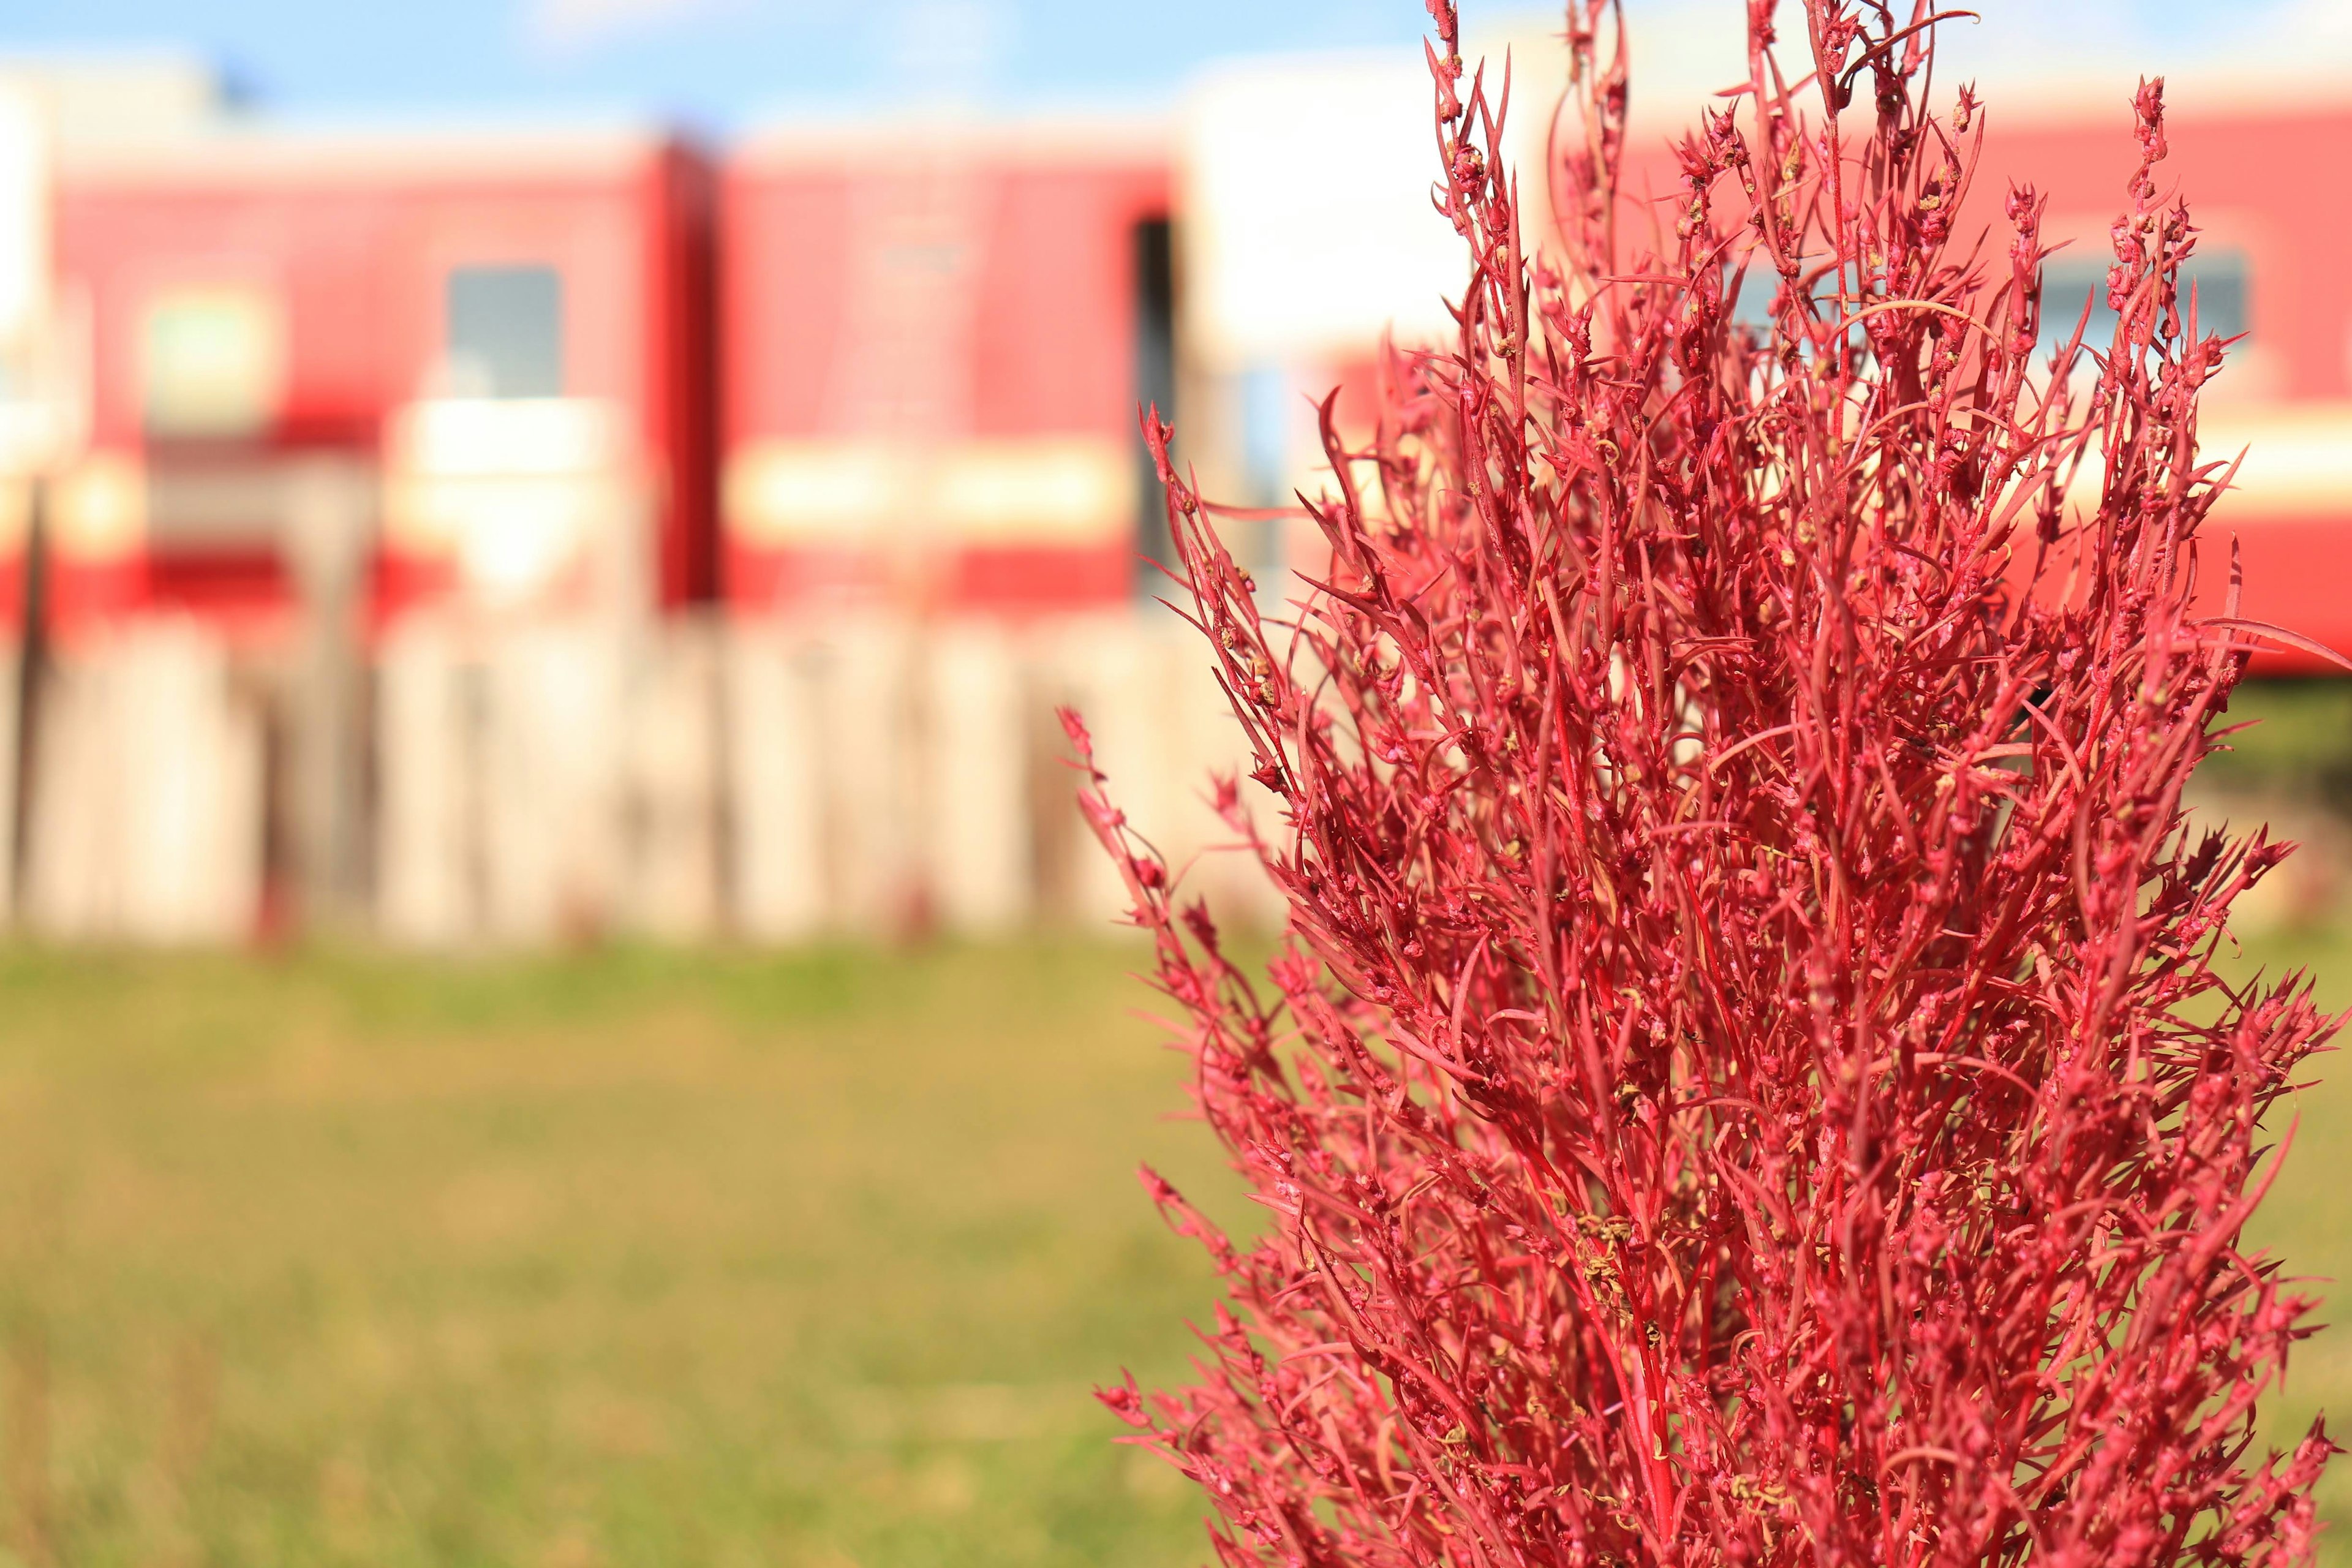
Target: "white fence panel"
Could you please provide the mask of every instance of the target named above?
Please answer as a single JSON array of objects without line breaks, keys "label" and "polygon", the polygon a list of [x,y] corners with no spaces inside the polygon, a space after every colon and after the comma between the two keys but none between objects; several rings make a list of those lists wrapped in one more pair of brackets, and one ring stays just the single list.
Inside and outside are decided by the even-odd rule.
[{"label": "white fence panel", "polygon": [[103,642],[73,650],[60,660],[43,694],[29,842],[27,913],[33,929],[51,936],[166,943],[233,942],[254,932],[260,912],[264,834],[263,738],[258,715],[233,687],[226,650],[218,636],[191,622],[161,618],[124,626]]},{"label": "white fence panel", "polygon": [[666,941],[681,942],[709,938],[720,929],[723,910],[719,874],[722,761],[721,647],[715,624],[679,621],[646,644],[628,671],[626,730],[621,750],[625,811],[620,924],[627,931]]},{"label": "white fence panel", "polygon": [[472,678],[447,627],[414,621],[397,629],[383,648],[376,681],[376,902],[381,933],[406,946],[449,946],[473,938],[476,907],[471,753],[477,728]]},{"label": "white fence panel", "polygon": [[974,934],[999,934],[1024,924],[1034,910],[1037,867],[1031,825],[1030,693],[1014,638],[1000,626],[970,624],[945,628],[924,649],[929,682],[924,754],[928,783],[923,813],[929,879],[938,918],[950,931]]},{"label": "white fence panel", "polygon": [[537,943],[599,936],[616,923],[620,868],[625,645],[602,627],[557,626],[525,629],[490,643],[486,653],[480,774],[483,931],[494,942]]},{"label": "white fence panel", "polygon": [[[403,624],[378,647],[373,685],[372,905],[380,935],[405,946],[538,945],[621,933],[684,942],[726,933],[772,944],[833,934],[1003,933],[1044,919],[1099,930],[1126,912],[1125,890],[1074,809],[1078,781],[1052,710],[1068,703],[1087,717],[1116,802],[1226,921],[1268,922],[1280,915],[1264,876],[1212,809],[1212,771],[1233,775],[1266,833],[1280,831],[1197,637],[1171,617],[1150,612],[1076,618],[1027,629],[976,620],[919,624],[877,616],[768,626],[681,619],[651,627],[581,622],[483,631],[423,618]],[[227,942],[253,931],[262,907],[266,824],[289,803],[266,776],[262,698],[298,691],[284,672],[242,681],[218,636],[190,621],[140,621],[61,661],[46,679],[33,771],[24,908],[33,927],[56,937]],[[0,734],[15,686],[0,656]]]},{"label": "white fence panel", "polygon": [[808,940],[825,928],[829,910],[825,877],[825,820],[822,730],[816,677],[805,649],[778,627],[730,627],[724,641],[723,690],[726,758],[727,887],[737,931],[754,942],[786,942]]}]

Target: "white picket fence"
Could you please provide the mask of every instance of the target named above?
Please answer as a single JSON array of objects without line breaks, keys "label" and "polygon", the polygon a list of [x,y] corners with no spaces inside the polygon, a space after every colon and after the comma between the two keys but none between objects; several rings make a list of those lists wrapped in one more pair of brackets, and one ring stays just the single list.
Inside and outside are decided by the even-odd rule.
[{"label": "white picket fence", "polygon": [[55,938],[191,942],[233,940],[257,929],[264,882],[264,725],[257,703],[240,697],[220,639],[187,622],[163,621],[127,628],[76,651],[47,672],[35,710],[19,908],[32,931]]},{"label": "white picket fence", "polygon": [[[1086,714],[1121,806],[1232,921],[1277,919],[1272,890],[1207,805],[1210,773],[1242,766],[1244,746],[1195,634],[1160,611],[1029,626],[864,617],[784,626],[682,620],[635,630],[552,625],[487,637],[423,621],[402,627],[378,650],[367,712],[366,799],[353,807],[370,839],[366,922],[386,941],[422,947],[543,944],[613,934],[677,942],[727,938],[767,943],[935,930],[983,935],[1044,923],[1101,926],[1125,908],[1124,890],[1072,807],[1076,780],[1054,709],[1066,703]],[[157,620],[53,659],[37,695],[20,894],[8,900],[32,931],[57,939],[233,942],[257,929],[282,855],[288,673],[246,668],[197,624]],[[11,711],[17,683],[0,668]]]}]

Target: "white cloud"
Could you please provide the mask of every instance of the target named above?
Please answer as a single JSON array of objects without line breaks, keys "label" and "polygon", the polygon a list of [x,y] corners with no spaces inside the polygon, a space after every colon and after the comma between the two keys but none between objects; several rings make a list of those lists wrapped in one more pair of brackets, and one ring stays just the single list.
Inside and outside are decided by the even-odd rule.
[{"label": "white cloud", "polygon": [[744,9],[747,0],[525,0],[523,25],[526,39],[534,49],[551,55],[576,55],[624,39],[667,30]]},{"label": "white cloud", "polygon": [[[2242,0],[2231,7],[2202,7],[2191,0],[1960,0],[1953,5],[1979,18],[1949,20],[1937,32],[1937,91],[1971,80],[1998,113],[2017,111],[2029,104],[2105,103],[2122,124],[2129,95],[2142,75],[2166,75],[2173,83],[2176,104],[2260,92],[2267,83],[2341,81],[2352,68],[2352,4],[2345,0]],[[1717,89],[1746,77],[1741,8],[1727,0],[1629,0],[1635,116],[1650,127],[1687,125]],[[1806,54],[1798,0],[1779,0],[1783,63]],[[1557,34],[1556,16],[1523,31],[1520,58],[1532,58],[1524,41],[1537,32]]]},{"label": "white cloud", "polygon": [[2333,58],[2342,58],[2352,52],[2352,11],[2339,0],[2291,0],[2272,12],[2274,19],[2270,37],[2263,42],[2275,47],[2325,48]]}]

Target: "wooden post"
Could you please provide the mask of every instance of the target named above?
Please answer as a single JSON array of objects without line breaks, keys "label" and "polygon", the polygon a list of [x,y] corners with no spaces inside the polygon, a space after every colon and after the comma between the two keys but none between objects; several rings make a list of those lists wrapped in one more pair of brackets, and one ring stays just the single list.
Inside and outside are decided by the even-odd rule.
[{"label": "wooden post", "polygon": [[356,463],[322,456],[303,458],[289,477],[282,548],[297,585],[300,619],[299,640],[290,686],[290,834],[295,883],[303,921],[346,928],[358,917],[364,894],[365,670],[360,643],[359,594],[373,521],[369,473]]},{"label": "wooden post", "polygon": [[907,624],[887,616],[861,616],[827,626],[817,652],[820,732],[812,739],[824,769],[827,886],[832,889],[831,921],[845,929],[877,936],[901,935],[922,918],[923,893],[914,817],[914,645]]},{"label": "wooden post", "polygon": [[999,934],[1019,927],[1033,912],[1035,869],[1028,816],[1028,752],[1022,674],[1011,636],[998,626],[970,622],[940,627],[927,648],[922,826],[927,873],[940,921],[951,931]]},{"label": "wooden post", "polygon": [[627,842],[622,918],[630,929],[671,942],[709,938],[719,927],[720,712],[719,628],[705,619],[672,621],[657,628],[631,668],[625,746]]},{"label": "wooden post", "polygon": [[619,870],[624,634],[606,622],[520,627],[498,636],[487,648],[482,768],[484,931],[495,940],[522,943],[591,938],[608,931],[614,919]]},{"label": "wooden post", "polygon": [[126,786],[121,760],[111,752],[106,716],[112,704],[115,669],[103,648],[85,647],[61,654],[42,672],[25,836],[26,867],[24,910],[26,924],[39,934],[58,940],[93,939],[118,934],[121,906],[119,835],[122,793]]},{"label": "wooden post", "polygon": [[220,633],[176,616],[132,623],[117,646],[122,662],[113,749],[125,771],[127,812],[120,828],[123,934],[137,940],[164,942],[223,942],[248,939],[257,928],[260,909],[264,827],[263,739],[259,716],[232,688],[227,649]]},{"label": "wooden post", "polygon": [[475,816],[470,802],[474,721],[453,635],[446,626],[418,617],[400,624],[383,643],[377,676],[376,910],[379,929],[387,941],[433,948],[456,945],[477,932],[474,861]]},{"label": "wooden post", "polygon": [[791,639],[773,626],[730,626],[723,645],[723,673],[727,888],[734,924],[750,940],[766,942],[803,941],[823,929],[827,918],[822,735],[814,679]]},{"label": "wooden post", "polygon": [[[1171,774],[1168,763],[1170,712],[1152,652],[1131,613],[1071,618],[1055,629],[1050,655],[1056,698],[1079,711],[1094,741],[1097,766],[1107,775],[1114,798],[1138,829],[1165,847]],[[1097,846],[1074,805],[1078,778],[1072,773],[1056,804],[1050,829],[1071,841],[1073,914],[1082,930],[1098,931],[1125,914],[1130,903],[1118,869]]]},{"label": "wooden post", "polygon": [[28,916],[36,928],[58,937],[169,942],[237,941],[252,933],[259,913],[263,824],[262,741],[258,718],[232,690],[226,650],[219,636],[188,620],[159,618],[126,624],[59,662],[46,696],[29,837]]}]

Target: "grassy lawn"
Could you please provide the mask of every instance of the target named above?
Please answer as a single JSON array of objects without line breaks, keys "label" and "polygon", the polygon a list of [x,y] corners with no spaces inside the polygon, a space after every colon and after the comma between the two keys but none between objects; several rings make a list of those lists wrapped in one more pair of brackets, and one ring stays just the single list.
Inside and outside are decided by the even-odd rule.
[{"label": "grassy lawn", "polygon": [[[1139,1157],[1199,1180],[1218,1170],[1198,1127],[1158,1120],[1180,1102],[1181,1064],[1130,1012],[1145,996],[1122,977],[1139,951],[1045,945],[890,958],[845,952],[782,959],[645,953],[444,967],[379,958],[0,958],[0,1540],[23,1561],[79,1564],[1171,1564],[1199,1561],[1197,1511],[1175,1479],[1115,1447],[1088,1386],[1129,1362],[1147,1377],[1181,1373],[1187,1318],[1210,1300],[1205,1266],[1160,1227],[1131,1175]],[[26,1464],[26,1432],[47,1426],[46,1482]]]},{"label": "grassy lawn", "polygon": [[[2310,1281],[2300,1288],[2323,1299],[2317,1321],[2329,1326],[2295,1350],[2284,1395],[2270,1402],[2268,1425],[2273,1440],[2284,1446],[2298,1438],[2315,1415],[2326,1410],[2334,1439],[2352,1447],[2352,1029],[2306,1075],[2317,1081],[2293,1101],[2294,1140],[2280,1178],[2250,1228],[2254,1241],[2284,1259],[2286,1273]],[[2339,1012],[2352,1006],[2352,931],[2337,930],[2274,938],[2248,947],[2246,969],[2308,968],[2316,974],[2321,1005]],[[2330,1529],[2322,1536],[2321,1562],[2334,1568],[2352,1563],[2352,1457],[2334,1460],[2318,1495]]]},{"label": "grassy lawn", "polygon": [[[887,957],[845,951],[781,959],[643,953],[449,966],[383,959],[0,955],[0,1545],[23,1563],[449,1564],[1175,1565],[1202,1560],[1192,1500],[1155,1466],[1129,1461],[1086,1390],[1127,1363],[1148,1379],[1181,1372],[1185,1320],[1210,1300],[1204,1268],[1156,1224],[1130,1174],[1143,1157],[1235,1210],[1199,1129],[1159,1118],[1179,1103],[1180,1065],[1136,1016],[1131,949],[1042,944]],[[2352,1275],[2352,1089],[2331,1082],[2308,1096],[2294,1159],[2262,1227],[2301,1273]],[[2322,1403],[2352,1412],[2352,1331],[2308,1345],[2280,1411],[2283,1429]],[[2269,943],[2263,961],[2318,963],[2333,1004],[2352,1003],[2352,937]],[[2330,1490],[2331,1514],[2352,1521],[2351,1468]]]}]

